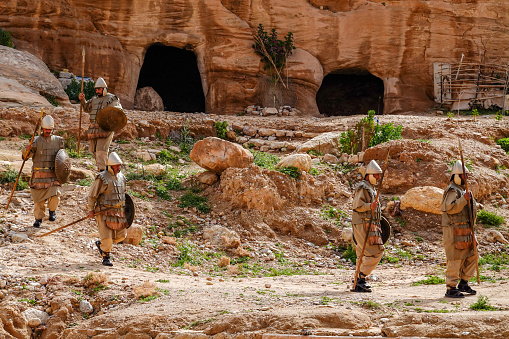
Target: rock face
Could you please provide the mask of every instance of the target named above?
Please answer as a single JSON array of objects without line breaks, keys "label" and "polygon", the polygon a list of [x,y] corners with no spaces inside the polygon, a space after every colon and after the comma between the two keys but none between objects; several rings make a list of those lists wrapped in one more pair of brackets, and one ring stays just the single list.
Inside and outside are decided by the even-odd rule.
[{"label": "rock face", "polygon": [[324,154],[330,154],[338,156],[341,156],[341,148],[339,143],[339,139],[341,136],[341,132],[327,132],[329,133],[324,133],[317,136],[301,145],[297,148],[297,152],[303,153],[312,150]]},{"label": "rock face", "polygon": [[162,98],[159,95],[152,87],[143,87],[136,91],[136,94],[134,100],[134,105],[135,109],[146,111],[164,111],[164,106]]},{"label": "rock face", "polygon": [[62,105],[70,105],[68,98],[60,83],[52,74],[44,62],[30,53],[3,46],[0,46],[0,107],[40,106],[53,107],[43,95],[54,96]]},{"label": "rock face", "polygon": [[250,151],[243,148],[239,145],[214,137],[208,137],[195,144],[190,154],[190,158],[201,167],[216,173],[220,174],[226,169],[232,167],[241,168],[248,167],[253,161],[253,156]]},{"label": "rock face", "polygon": [[86,62],[85,74],[94,78],[104,76],[113,93],[117,94],[126,108],[133,106],[137,82],[147,49],[154,43],[190,50],[196,54],[208,113],[235,114],[254,103],[269,106],[271,100],[269,75],[252,49],[252,31],[261,23],[269,30],[274,27],[282,38],[289,30],[294,33],[296,49],[288,62],[288,76],[292,79],[291,95],[299,98],[295,106],[306,114],[318,114],[316,94],[325,76],[331,73],[370,73],[384,81],[384,113],[392,113],[421,110],[433,105],[433,62],[459,61],[463,52],[468,60],[477,60],[480,48],[493,60],[505,60],[509,55],[509,50],[504,47],[509,38],[509,20],[509,5],[506,1],[488,0],[466,1],[420,0],[398,1],[371,1],[295,0],[290,7],[286,0],[221,0],[201,1],[195,0],[155,1],[133,0],[119,5],[106,1],[90,6],[88,1],[30,1],[14,0],[0,2],[0,20],[4,29],[11,31],[17,47],[41,57],[53,70],[65,68],[80,75],[82,46],[86,46],[87,59],[101,62]]},{"label": "rock face", "polygon": [[286,157],[282,160],[276,165],[276,168],[291,167],[296,167],[299,169],[299,173],[300,172],[304,171],[308,173],[311,167],[311,159],[310,155],[306,154],[293,154],[287,157]]}]

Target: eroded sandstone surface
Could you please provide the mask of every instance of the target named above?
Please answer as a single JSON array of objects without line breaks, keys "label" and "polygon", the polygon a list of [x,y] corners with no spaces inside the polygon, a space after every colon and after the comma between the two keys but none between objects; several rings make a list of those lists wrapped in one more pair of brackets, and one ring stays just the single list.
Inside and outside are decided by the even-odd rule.
[{"label": "eroded sandstone surface", "polygon": [[251,47],[253,43],[252,32],[261,22],[267,29],[274,28],[282,35],[293,31],[296,49],[288,62],[288,76],[292,79],[291,96],[298,99],[294,105],[307,115],[318,115],[316,94],[325,76],[332,73],[362,74],[369,73],[381,79],[384,86],[384,113],[401,113],[424,110],[433,105],[433,62],[456,62],[465,54],[465,61],[478,61],[481,55],[494,62],[507,59],[509,51],[506,47],[509,36],[509,5],[506,1],[484,0],[425,1],[419,0],[397,1],[368,0],[345,1],[319,0],[210,0],[206,1],[190,0],[163,1],[157,0],[101,1],[91,5],[86,1],[11,0],[0,2],[0,23],[3,28],[12,31],[17,48],[38,55],[52,70],[66,68],[77,74],[81,73],[81,49],[85,47],[87,58],[85,73],[92,77],[104,76],[112,91],[120,97],[125,107],[132,108],[140,71],[148,48],[157,43],[193,51],[196,55],[204,93],[207,113],[235,114],[252,104],[271,105],[269,76]]}]

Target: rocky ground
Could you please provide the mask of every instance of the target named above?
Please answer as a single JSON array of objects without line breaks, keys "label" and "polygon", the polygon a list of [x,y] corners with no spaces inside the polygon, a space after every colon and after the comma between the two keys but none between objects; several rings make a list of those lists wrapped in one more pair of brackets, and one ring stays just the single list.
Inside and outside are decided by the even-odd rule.
[{"label": "rocky ground", "polygon": [[[462,141],[467,163],[472,165],[472,189],[487,210],[509,219],[506,199],[509,192],[509,158],[494,141],[509,135],[508,120],[496,121],[493,116],[449,118],[431,113],[415,116],[378,116],[381,123],[401,124],[403,139],[372,147],[362,154],[364,162],[384,159],[390,146],[391,153],[382,196],[384,212],[394,228],[381,263],[370,278],[373,294],[356,294],[349,292],[355,268],[348,249],[352,186],[357,180],[358,158],[342,156],[320,137],[354,127],[360,116],[326,118],[235,116],[128,111],[129,125],[117,135],[112,146],[127,163],[123,170],[136,206],[136,217],[132,228],[131,243],[114,245],[112,268],[102,266],[94,242],[98,236],[94,220],[89,219],[44,237],[40,235],[86,215],[85,202],[96,169],[86,150],[81,159],[73,159],[74,168],[70,182],[63,187],[57,222],[44,221],[40,230],[33,229],[32,203],[28,189],[17,191],[9,208],[5,209],[13,183],[2,179],[0,233],[0,338],[158,338],[220,336],[260,337],[269,333],[314,335],[460,338],[507,338],[509,316],[507,282],[509,259],[505,239],[509,239],[507,226],[478,225],[481,285],[473,285],[479,295],[457,300],[444,298],[445,255],[441,245],[440,215],[407,207],[400,216],[392,216],[392,203],[413,187],[433,186],[445,189],[447,167],[457,156],[457,138]],[[195,139],[216,135],[215,121],[227,121],[233,139],[254,151],[256,161],[266,163],[265,168],[227,169],[219,179],[201,180],[202,169],[189,159],[189,151]],[[0,167],[11,175],[21,167],[19,148],[27,144],[39,112],[35,108],[0,109]],[[285,174],[268,169],[275,156],[281,157],[298,150],[312,149],[312,169],[296,180]],[[78,134],[78,110],[56,108],[52,113],[56,120],[56,133],[64,136],[70,149],[76,148],[72,138]],[[28,162],[22,171],[28,176],[32,164]],[[329,152],[342,160],[333,164]]]}]

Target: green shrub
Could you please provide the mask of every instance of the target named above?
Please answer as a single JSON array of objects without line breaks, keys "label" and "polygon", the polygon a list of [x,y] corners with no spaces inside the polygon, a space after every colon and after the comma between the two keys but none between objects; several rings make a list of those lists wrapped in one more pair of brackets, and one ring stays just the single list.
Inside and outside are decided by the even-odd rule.
[{"label": "green shrub", "polygon": [[191,242],[187,241],[177,245],[177,249],[181,252],[180,253],[174,266],[183,267],[186,262],[192,265],[200,265],[203,260],[203,255],[200,250],[195,247]]},{"label": "green shrub", "polygon": [[218,138],[220,138],[226,140],[227,138],[227,129],[228,125],[227,121],[216,121],[214,125]]},{"label": "green shrub", "polygon": [[289,166],[287,167],[283,167],[276,170],[280,172],[286,174],[292,178],[292,179],[296,179],[300,177],[300,171],[297,167],[293,166]]},{"label": "green shrub", "polygon": [[254,164],[262,168],[271,169],[269,170],[274,170],[275,166],[280,160],[281,159],[277,156],[269,153],[258,151],[251,151],[253,154],[254,159],[253,160]]},{"label": "green shrub", "polygon": [[497,140],[497,144],[501,146],[503,150],[507,153],[509,153],[509,138],[502,138]]},{"label": "green shrub", "polygon": [[356,262],[356,252],[354,247],[350,244],[349,244],[347,248],[343,253],[343,258],[347,260],[351,260],[349,261],[353,264],[357,263]]},{"label": "green shrub", "polygon": [[444,284],[445,282],[445,280],[444,279],[437,276],[427,275],[426,274],[427,279],[421,280],[417,282],[412,283],[412,286],[425,285]]},{"label": "green shrub", "polygon": [[476,311],[496,311],[499,309],[489,304],[489,298],[486,296],[479,296],[477,302],[470,305],[469,308]]},{"label": "green shrub", "polygon": [[168,190],[165,185],[161,182],[156,186],[155,191],[157,196],[164,200],[170,201],[173,199],[171,195],[168,192]]},{"label": "green shrub", "polygon": [[505,218],[502,216],[497,215],[495,212],[489,212],[485,210],[482,210],[477,213],[477,221],[485,225],[494,226],[499,226],[505,222]]},{"label": "green shrub", "polygon": [[192,192],[187,192],[179,198],[180,204],[177,206],[182,208],[191,207],[196,207],[197,210],[203,213],[209,213],[211,209],[210,205],[208,204],[208,200],[206,197],[202,197]]},{"label": "green shrub", "polygon": [[159,162],[164,164],[165,163],[174,162],[178,161],[179,157],[173,153],[167,150],[164,149],[160,151],[160,152],[157,156]]},{"label": "green shrub", "polygon": [[[74,77],[70,84],[65,88],[65,92],[66,92],[69,98],[69,100],[79,101],[79,95],[81,91],[81,81],[77,81]],[[91,81],[85,81],[83,84],[83,91],[85,95],[85,99],[88,100],[94,96],[96,95],[95,90],[95,82],[90,80]]]},{"label": "green shrub", "polygon": [[6,46],[11,48],[15,48],[15,47],[12,41],[12,37],[11,32],[4,30],[1,27],[0,30],[0,45]]},{"label": "green shrub", "polygon": [[[0,184],[10,183],[14,183],[16,181],[18,174],[19,173],[14,170],[10,169],[8,171],[1,173],[0,174]],[[28,183],[24,181],[20,178],[16,186],[16,190],[23,190],[29,188]]]},{"label": "green shrub", "polygon": [[390,140],[396,140],[401,138],[402,125],[394,126],[393,123],[387,123],[389,124],[381,125],[377,124],[375,128],[373,136],[369,144],[369,148],[370,147],[386,142]]}]

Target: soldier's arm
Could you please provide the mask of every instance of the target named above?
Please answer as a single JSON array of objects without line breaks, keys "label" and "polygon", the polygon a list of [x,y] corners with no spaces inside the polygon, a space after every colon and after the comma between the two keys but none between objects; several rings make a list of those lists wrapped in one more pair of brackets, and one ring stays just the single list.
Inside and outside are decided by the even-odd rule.
[{"label": "soldier's arm", "polygon": [[64,149],[65,147],[64,139],[61,137],[60,138],[59,149]]},{"label": "soldier's arm", "polygon": [[353,209],[357,211],[358,212],[365,212],[369,210],[370,210],[370,205],[371,205],[369,193],[364,189],[359,189],[355,194],[353,200]]},{"label": "soldier's arm", "polygon": [[87,101],[83,99],[84,100],[80,100],[80,103],[82,107],[85,112],[90,113],[92,108],[92,99],[91,99]]},{"label": "soldier's arm", "polygon": [[116,95],[110,94],[110,96],[107,101],[107,106],[110,107],[115,107],[121,109],[122,109],[122,106],[119,99]]},{"label": "soldier's arm", "polygon": [[456,193],[452,190],[448,192],[448,193],[445,200],[445,209],[448,214],[456,214],[462,211],[465,206],[467,205],[467,201],[463,195],[459,198],[456,197]]},{"label": "soldier's arm", "polygon": [[22,159],[27,160],[31,158],[35,154],[36,150],[36,148],[34,143],[30,144],[32,145],[27,145],[22,151]]},{"label": "soldier's arm", "polygon": [[91,187],[89,192],[87,205],[88,211],[94,211],[97,201],[98,197],[105,191],[106,191],[107,187],[99,177],[97,177]]}]

